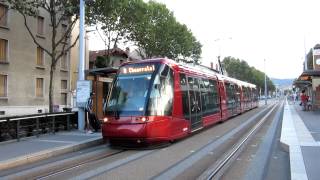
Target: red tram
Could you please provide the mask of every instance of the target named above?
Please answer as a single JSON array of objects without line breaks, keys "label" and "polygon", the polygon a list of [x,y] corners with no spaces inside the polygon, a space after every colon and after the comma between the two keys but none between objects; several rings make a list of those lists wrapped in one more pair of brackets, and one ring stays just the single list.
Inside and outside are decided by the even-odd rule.
[{"label": "red tram", "polygon": [[115,78],[109,95],[102,126],[102,134],[104,139],[109,139],[110,143],[116,145],[129,143],[138,144],[148,144],[167,141],[172,141],[184,137],[193,132],[221,121],[224,121],[231,117],[249,110],[258,106],[258,99],[256,87],[255,85],[224,76],[206,68],[198,66],[183,65],[168,59],[152,59],[131,63],[126,63],[121,66]]}]

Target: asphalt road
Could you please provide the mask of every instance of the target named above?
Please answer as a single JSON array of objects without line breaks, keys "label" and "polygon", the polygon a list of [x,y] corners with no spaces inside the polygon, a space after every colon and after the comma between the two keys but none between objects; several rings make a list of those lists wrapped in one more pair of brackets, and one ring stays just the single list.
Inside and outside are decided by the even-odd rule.
[{"label": "asphalt road", "polygon": [[225,140],[222,144],[217,143],[222,137],[238,127],[266,107],[262,107],[253,110],[231,119],[221,124],[217,124],[209,128],[199,132],[185,139],[176,142],[167,147],[153,150],[132,150],[124,152],[108,158],[102,159],[54,177],[54,179],[62,179],[75,178],[85,179],[89,178],[96,179],[163,179],[195,179],[226,151],[234,142],[238,140],[238,134],[235,134],[225,139]]},{"label": "asphalt road", "polygon": [[[115,149],[111,149],[106,145],[95,148],[85,151],[62,156],[51,159],[21,168],[16,170],[19,176],[11,176],[19,179],[23,177],[33,178],[37,177],[37,172],[42,169],[41,175],[51,172],[58,172],[42,179],[134,179],[196,179],[211,165],[217,161],[239,138],[245,129],[237,131],[243,125],[254,119],[259,113],[267,107],[261,105],[260,107],[228,120],[223,123],[217,124],[209,128],[202,130],[195,134],[189,137],[162,148],[146,150],[132,150],[120,151]],[[259,147],[273,123],[271,117],[249,144],[247,150],[244,151],[223,177],[225,179],[240,179],[245,178],[254,158],[256,153],[259,151]],[[270,172],[277,168],[287,171],[287,166],[282,166],[287,163],[288,156],[279,149],[277,142],[273,140],[271,158],[266,169],[265,178],[272,179],[279,177],[286,179],[288,177],[285,173],[282,175],[275,175]],[[276,135],[272,138],[279,138],[279,131],[275,131]],[[76,165],[80,162],[85,162],[80,165]],[[108,153],[115,153],[107,156]],[[59,169],[66,169],[60,172]],[[11,174],[15,173],[13,169]]]}]

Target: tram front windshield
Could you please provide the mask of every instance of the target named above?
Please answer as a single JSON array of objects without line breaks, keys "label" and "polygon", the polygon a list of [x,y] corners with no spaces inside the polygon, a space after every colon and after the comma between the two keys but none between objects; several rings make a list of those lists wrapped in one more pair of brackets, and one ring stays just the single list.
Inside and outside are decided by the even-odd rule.
[{"label": "tram front windshield", "polygon": [[122,116],[141,116],[148,115],[146,116],[166,115],[170,115],[172,111],[173,91],[173,73],[167,65],[161,64],[132,64],[121,67],[119,72],[114,82],[109,99],[108,104],[105,110],[107,115]]}]

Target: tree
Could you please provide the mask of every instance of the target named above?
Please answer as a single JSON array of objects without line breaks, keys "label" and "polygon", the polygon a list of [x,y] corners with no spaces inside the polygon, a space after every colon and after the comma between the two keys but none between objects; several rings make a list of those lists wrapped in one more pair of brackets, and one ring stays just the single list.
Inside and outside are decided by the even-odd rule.
[{"label": "tree", "polygon": [[110,59],[108,59],[104,56],[97,56],[95,63],[95,65],[97,68],[101,68],[108,67],[110,63]]},{"label": "tree", "polygon": [[100,24],[102,32],[105,36],[106,52],[110,51],[111,46],[116,47],[120,41],[124,43],[129,41],[138,47],[138,51],[143,58],[160,57],[166,57],[174,59],[178,58],[182,59],[186,59],[198,62],[200,58],[201,50],[201,45],[192,34],[190,30],[184,25],[178,23],[173,15],[173,13],[168,10],[165,5],[152,1],[147,2],[147,3],[142,0],[96,0],[95,5],[88,9],[88,21],[90,25]]},{"label": "tree", "polygon": [[[259,89],[264,89],[264,73],[258,70],[253,67],[250,67],[246,61],[238,59],[231,57],[225,57],[223,61],[224,66],[230,77],[232,77],[240,80],[249,82],[256,85],[258,90]],[[267,86],[269,90],[274,91],[275,87],[272,81],[271,81],[269,77],[267,77]]]},{"label": "tree", "polygon": [[143,50],[145,54],[145,58],[156,57],[167,57],[173,59],[187,59],[198,62],[200,58],[201,50],[201,45],[192,34],[190,30],[184,25],[177,22],[172,12],[169,11],[164,4],[161,4],[153,1],[149,1],[146,5],[146,8],[141,8],[141,10],[145,12],[139,14],[143,16],[140,18],[136,18],[136,23],[131,27],[130,34],[130,40],[134,42],[136,46]]},{"label": "tree", "polygon": [[[9,4],[9,8],[15,10],[21,14],[23,18],[25,26],[28,32],[35,44],[46,52],[49,56],[51,60],[50,70],[49,93],[49,111],[52,112],[53,108],[54,89],[53,84],[54,78],[54,74],[58,60],[63,57],[63,55],[76,45],[76,43],[79,38],[79,35],[74,42],[70,42],[70,36],[73,29],[78,19],[78,15],[79,9],[78,4],[78,0],[0,0],[4,3]],[[51,47],[46,47],[37,37],[37,33],[32,31],[32,29],[29,24],[32,17],[37,18],[39,15],[40,10],[42,10],[49,15],[50,22],[50,26],[49,28],[51,33],[50,35]],[[65,23],[63,32],[58,30],[61,28],[63,23]]]},{"label": "tree", "polygon": [[[106,46],[105,57],[110,60],[110,55],[106,52],[110,52],[111,47],[116,48],[120,40],[126,41],[129,25],[132,21],[132,17],[130,15],[134,10],[132,4],[137,1],[121,0],[96,0],[93,6],[87,8],[87,24],[92,26],[96,26],[96,28],[101,38],[104,42]],[[99,32],[98,25],[103,33],[104,37]]]}]

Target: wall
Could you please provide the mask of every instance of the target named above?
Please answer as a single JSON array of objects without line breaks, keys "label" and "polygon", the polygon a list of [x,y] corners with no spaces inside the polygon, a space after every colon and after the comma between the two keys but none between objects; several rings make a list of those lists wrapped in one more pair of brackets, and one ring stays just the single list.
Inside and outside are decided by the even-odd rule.
[{"label": "wall", "polygon": [[[48,109],[49,80],[49,76],[51,61],[50,57],[45,52],[44,59],[44,66],[40,68],[36,66],[36,58],[37,54],[36,52],[37,46],[33,41],[31,37],[25,28],[23,18],[20,14],[13,10],[9,10],[8,15],[9,19],[7,28],[0,27],[0,38],[7,39],[9,43],[9,64],[0,64],[0,73],[6,74],[8,75],[7,84],[8,85],[7,98],[0,98],[0,111],[7,111],[6,114],[11,114],[32,113],[37,112],[38,109]],[[54,88],[54,104],[58,105],[61,104],[61,80],[66,80],[70,83],[70,74],[72,74],[70,70],[62,70],[60,67],[60,63],[58,61],[54,75],[54,80],[53,84]],[[48,15],[41,9],[39,12],[41,16],[45,18],[44,23],[45,25],[43,37],[35,37],[47,50],[51,47],[51,41],[50,20]],[[44,78],[44,97],[36,97],[35,93],[36,79],[37,78]],[[37,32],[37,19],[33,17],[28,17],[27,19],[32,32]],[[70,95],[70,84],[66,91]],[[78,51],[77,48],[73,48],[73,52]],[[58,29],[57,33],[61,33],[62,31]],[[70,100],[68,100],[68,104],[70,104]]]}]

